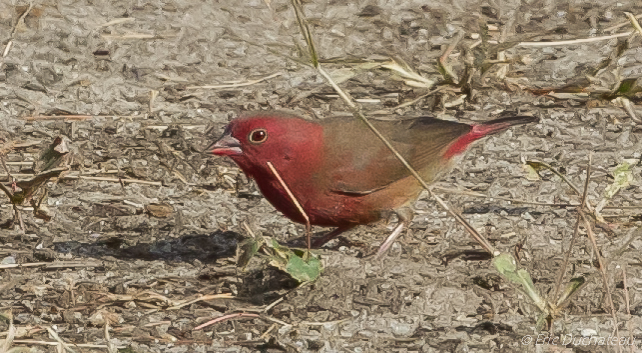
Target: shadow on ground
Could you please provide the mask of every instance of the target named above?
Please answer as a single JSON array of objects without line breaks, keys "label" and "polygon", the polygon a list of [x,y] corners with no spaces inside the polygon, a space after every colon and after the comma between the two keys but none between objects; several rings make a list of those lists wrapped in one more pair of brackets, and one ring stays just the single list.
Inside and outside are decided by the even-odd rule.
[{"label": "shadow on ground", "polygon": [[115,237],[90,243],[74,241],[55,242],[53,247],[56,252],[78,256],[98,258],[109,256],[119,259],[137,259],[150,261],[157,260],[172,262],[186,262],[190,263],[196,260],[206,264],[214,263],[218,259],[233,256],[236,251],[237,245],[241,237],[239,233],[221,230],[208,234],[192,234],[169,240],[161,240],[151,243],[142,243],[126,247],[124,239]]}]

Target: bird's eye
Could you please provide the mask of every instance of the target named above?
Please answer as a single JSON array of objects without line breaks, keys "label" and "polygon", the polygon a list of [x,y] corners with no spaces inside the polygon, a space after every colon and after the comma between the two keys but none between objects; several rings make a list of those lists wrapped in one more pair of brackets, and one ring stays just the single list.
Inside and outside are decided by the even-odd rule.
[{"label": "bird's eye", "polygon": [[268,136],[267,131],[264,129],[256,129],[252,131],[251,131],[248,137],[250,142],[251,142],[255,144],[259,144],[265,142]]}]

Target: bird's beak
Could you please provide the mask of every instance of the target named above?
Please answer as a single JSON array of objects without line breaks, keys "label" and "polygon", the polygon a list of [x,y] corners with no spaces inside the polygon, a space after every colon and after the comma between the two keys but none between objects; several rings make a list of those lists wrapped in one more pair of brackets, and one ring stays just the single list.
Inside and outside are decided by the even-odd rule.
[{"label": "bird's beak", "polygon": [[224,134],[221,138],[209,145],[204,151],[209,151],[216,155],[222,155],[233,156],[242,154],[242,151],[240,141],[229,134]]}]

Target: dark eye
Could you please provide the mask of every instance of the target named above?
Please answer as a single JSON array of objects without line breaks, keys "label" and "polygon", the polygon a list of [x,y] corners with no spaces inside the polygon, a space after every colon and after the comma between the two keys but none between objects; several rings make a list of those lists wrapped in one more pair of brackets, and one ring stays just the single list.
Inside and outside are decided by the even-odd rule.
[{"label": "dark eye", "polygon": [[249,133],[249,141],[253,143],[258,144],[265,142],[268,136],[267,131],[264,129],[256,129]]}]

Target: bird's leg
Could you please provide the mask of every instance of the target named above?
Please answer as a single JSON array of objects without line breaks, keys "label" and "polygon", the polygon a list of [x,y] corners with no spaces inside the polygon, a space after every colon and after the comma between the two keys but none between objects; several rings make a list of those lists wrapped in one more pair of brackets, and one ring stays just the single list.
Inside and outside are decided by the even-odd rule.
[{"label": "bird's leg", "polygon": [[412,211],[408,208],[402,208],[395,211],[399,219],[399,223],[398,224],[393,231],[380,246],[375,257],[377,259],[382,258],[391,246],[401,233],[404,227],[411,221],[412,217]]},{"label": "bird's leg", "polygon": [[322,246],[328,242],[342,233],[351,229],[355,227],[354,225],[349,225],[351,226],[347,226],[339,227],[328,233],[321,238],[318,239],[313,242],[312,245],[313,248],[317,248]]}]

